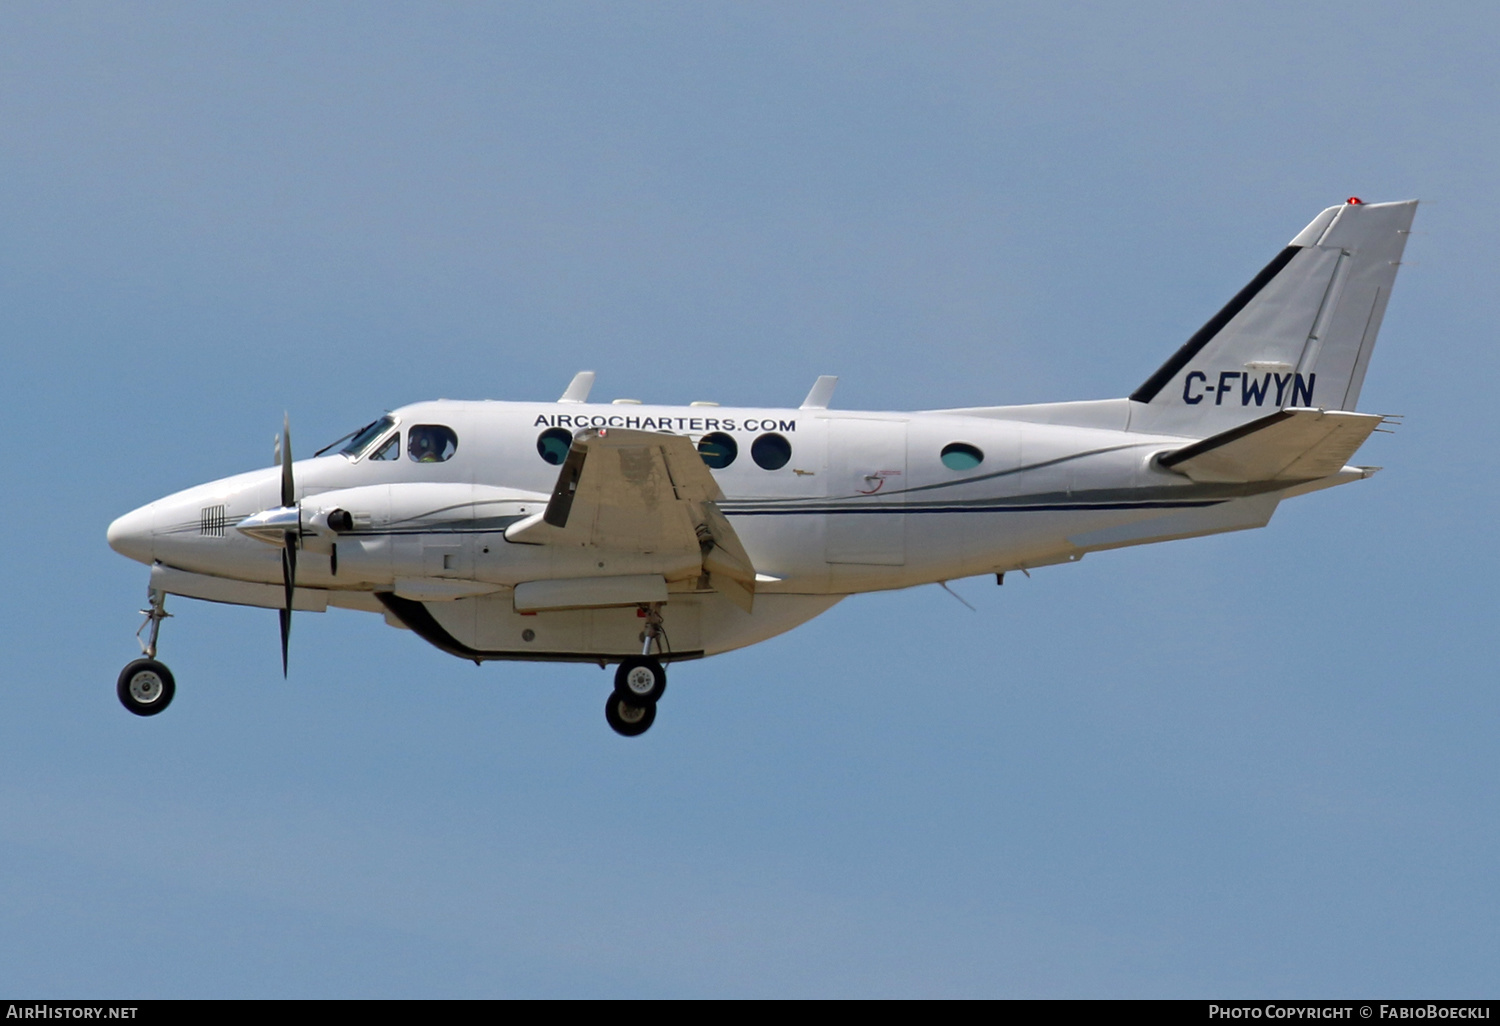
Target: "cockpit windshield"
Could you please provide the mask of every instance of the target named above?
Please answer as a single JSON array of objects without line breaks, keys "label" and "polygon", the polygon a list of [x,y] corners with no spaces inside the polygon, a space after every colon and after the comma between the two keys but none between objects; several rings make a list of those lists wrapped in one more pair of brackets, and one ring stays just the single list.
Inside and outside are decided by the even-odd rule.
[{"label": "cockpit windshield", "polygon": [[340,452],[352,460],[357,460],[364,456],[385,434],[396,422],[391,416],[387,415],[357,431],[349,442]]}]

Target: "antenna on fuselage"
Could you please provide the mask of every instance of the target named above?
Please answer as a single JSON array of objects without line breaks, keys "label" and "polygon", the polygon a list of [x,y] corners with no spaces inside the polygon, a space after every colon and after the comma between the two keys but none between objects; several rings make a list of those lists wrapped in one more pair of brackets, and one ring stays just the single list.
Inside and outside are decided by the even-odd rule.
[{"label": "antenna on fuselage", "polygon": [[595,371],[580,371],[574,377],[567,388],[557,401],[561,403],[570,403],[581,404],[586,402],[595,380]]},{"label": "antenna on fuselage", "polygon": [[818,377],[808,394],[801,404],[800,409],[827,409],[839,379],[838,376],[824,375]]},{"label": "antenna on fuselage", "polygon": [[937,581],[938,585],[965,606],[972,611],[977,612],[977,609],[950,587],[946,581]]}]

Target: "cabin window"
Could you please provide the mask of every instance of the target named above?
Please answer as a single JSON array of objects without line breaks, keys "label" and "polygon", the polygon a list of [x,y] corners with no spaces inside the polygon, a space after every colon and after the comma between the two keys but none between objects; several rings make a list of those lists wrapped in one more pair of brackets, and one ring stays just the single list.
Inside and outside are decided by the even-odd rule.
[{"label": "cabin window", "polygon": [[550,428],[539,435],[537,441],[537,450],[542,459],[552,465],[559,466],[563,463],[571,446],[572,436],[570,432],[561,428]]},{"label": "cabin window", "polygon": [[737,456],[738,446],[734,439],[728,434],[716,432],[703,436],[697,444],[697,449],[705,463],[712,469],[723,469],[732,464]]},{"label": "cabin window", "polygon": [[755,463],[764,469],[773,471],[781,469],[790,461],[792,449],[789,441],[780,434],[768,433],[758,437],[752,445],[751,454]]},{"label": "cabin window", "polygon": [[980,465],[984,458],[982,451],[977,447],[967,443],[959,442],[947,444],[941,451],[941,460],[945,467],[957,471],[970,470]]},{"label": "cabin window", "polygon": [[457,438],[453,429],[440,425],[415,425],[409,429],[407,450],[410,460],[420,463],[434,463],[447,461],[454,455],[457,445]]}]

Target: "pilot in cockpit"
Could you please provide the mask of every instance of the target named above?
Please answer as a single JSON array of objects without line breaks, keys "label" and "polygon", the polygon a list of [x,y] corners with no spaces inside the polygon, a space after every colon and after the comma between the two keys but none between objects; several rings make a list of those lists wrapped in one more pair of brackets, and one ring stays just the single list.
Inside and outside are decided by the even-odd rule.
[{"label": "pilot in cockpit", "polygon": [[409,445],[409,455],[412,460],[421,463],[432,463],[439,462],[441,458],[436,449],[435,440],[430,431],[412,430]]},{"label": "pilot in cockpit", "polygon": [[408,455],[411,460],[421,463],[432,463],[443,462],[451,458],[456,447],[456,437],[450,428],[437,425],[418,425],[409,430]]}]

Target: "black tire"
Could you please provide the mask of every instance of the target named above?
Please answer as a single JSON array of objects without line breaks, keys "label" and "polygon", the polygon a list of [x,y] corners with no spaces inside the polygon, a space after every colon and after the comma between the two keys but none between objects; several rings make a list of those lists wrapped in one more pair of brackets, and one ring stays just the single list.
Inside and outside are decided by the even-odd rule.
[{"label": "black tire", "polygon": [[656,715],[656,704],[652,702],[642,704],[630,701],[612,693],[606,704],[606,719],[612,729],[618,734],[628,737],[638,736],[648,730],[653,723]]},{"label": "black tire", "polygon": [[142,658],[129,663],[120,673],[117,683],[117,695],[123,706],[130,712],[139,716],[153,716],[165,710],[175,696],[175,681],[171,672],[165,665],[153,659]]},{"label": "black tire", "polygon": [[632,657],[623,661],[618,668],[615,678],[615,694],[624,700],[638,705],[657,702],[664,693],[666,686],[666,672],[660,662],[655,659],[644,657]]}]

